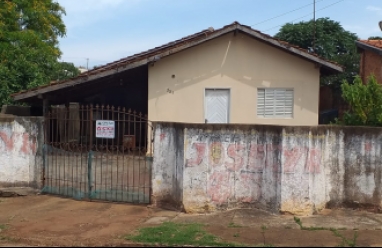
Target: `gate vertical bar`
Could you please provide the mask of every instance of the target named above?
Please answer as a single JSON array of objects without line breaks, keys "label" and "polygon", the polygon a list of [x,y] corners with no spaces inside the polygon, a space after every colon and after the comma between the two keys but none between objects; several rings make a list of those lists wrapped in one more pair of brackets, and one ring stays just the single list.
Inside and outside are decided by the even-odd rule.
[{"label": "gate vertical bar", "polygon": [[[135,148],[133,151],[133,194],[134,192],[133,197],[134,197],[136,189],[135,180]],[[134,129],[133,135],[137,135],[137,116],[136,118],[137,113],[134,109],[133,115],[134,114],[133,118],[134,122],[133,121]],[[139,200],[139,194],[138,196],[138,202]],[[134,199],[133,200],[134,202]]]},{"label": "gate vertical bar", "polygon": [[91,149],[88,153],[88,190],[89,192],[88,193],[90,201],[92,198],[92,162],[93,152]]},{"label": "gate vertical bar", "polygon": [[49,115],[49,103],[48,99],[43,99],[43,105],[44,127],[44,136],[43,155],[43,161],[42,180],[42,189],[44,189],[46,182],[45,183],[46,174],[47,160],[46,147],[49,140],[49,134],[50,134],[49,130],[50,126]]},{"label": "gate vertical bar", "polygon": [[143,114],[139,113],[139,125],[138,140],[139,138],[138,145],[138,191],[138,203],[142,202],[141,201],[140,197],[142,188],[141,187],[141,152],[141,142],[142,134],[141,136],[142,130],[142,115]]},{"label": "gate vertical bar", "polygon": [[126,175],[125,172],[125,137],[126,125],[125,127],[126,119],[126,109],[124,106],[122,109],[123,116],[122,135],[122,152],[123,170],[122,184],[124,187],[124,189],[122,193],[122,199],[124,199],[124,192],[127,191],[126,200],[127,202],[128,196],[128,190],[129,192],[128,183],[128,160],[127,162],[127,166]]},{"label": "gate vertical bar", "polygon": [[[119,184],[119,176],[120,178],[119,171],[119,158],[120,154],[119,152],[120,142],[119,144],[120,136],[120,108],[118,105],[117,110],[117,126],[116,130],[115,130],[117,134],[114,136],[118,139],[116,141],[117,161],[117,180],[116,184],[117,192],[120,192],[122,195],[123,189]],[[118,201],[118,195],[116,192],[116,201]],[[121,200],[122,202],[122,197]],[[122,165],[123,167],[123,164]]]},{"label": "gate vertical bar", "polygon": [[91,199],[92,193],[92,160],[93,154],[92,150],[93,146],[93,108],[91,104],[90,103],[89,112],[89,133],[90,135],[89,140],[88,159],[88,193],[89,199]]},{"label": "gate vertical bar", "polygon": [[[111,202],[113,198],[113,196],[112,198],[113,184],[113,161],[112,157],[110,153],[111,152],[110,147],[110,143],[111,143],[113,143],[113,138],[110,142],[110,139],[106,139],[107,144],[107,148],[106,153],[107,151],[106,157],[107,155],[107,161],[109,165],[110,163],[110,192],[109,197]],[[108,120],[111,120],[110,114],[112,113],[112,106],[108,106],[107,110],[108,112],[107,116]]]}]

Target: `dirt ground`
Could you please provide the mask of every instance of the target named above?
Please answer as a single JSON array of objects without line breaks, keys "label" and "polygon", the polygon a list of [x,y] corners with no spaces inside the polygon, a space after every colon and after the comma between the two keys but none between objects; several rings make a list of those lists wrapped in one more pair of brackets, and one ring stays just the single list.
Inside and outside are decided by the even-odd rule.
[{"label": "dirt ground", "polygon": [[32,196],[9,198],[0,198],[0,223],[8,226],[7,229],[2,231],[0,235],[4,237],[0,246],[9,245],[13,243],[35,246],[112,246],[117,245],[128,244],[120,238],[136,229],[141,223],[148,218],[150,210],[145,206],[124,204],[78,201],[51,196],[39,195],[41,196]]},{"label": "dirt ground", "polygon": [[[273,215],[257,210],[238,210],[222,212],[215,215],[189,215],[182,213],[151,208],[144,205],[122,204],[112,203],[79,201],[52,196],[42,195],[32,196],[0,198],[0,225],[6,225],[6,229],[0,231],[0,246],[118,246],[134,246],[131,242],[124,240],[124,236],[132,233],[140,227],[157,225],[165,221],[171,221],[177,223],[190,223],[194,222],[206,224],[206,230],[224,241],[242,243],[252,245],[259,245],[265,241],[260,227],[264,224],[267,228],[264,233],[266,243],[275,246],[322,246],[331,247],[341,245],[342,239],[327,230],[300,230],[299,226],[295,223],[292,216]],[[346,210],[341,212],[329,212],[325,215],[302,218],[302,222],[310,226],[315,226],[327,225],[326,228],[348,226],[347,230],[338,231],[350,241],[357,231],[356,246],[382,246],[381,215],[357,211]],[[358,228],[353,228],[359,224]]]}]

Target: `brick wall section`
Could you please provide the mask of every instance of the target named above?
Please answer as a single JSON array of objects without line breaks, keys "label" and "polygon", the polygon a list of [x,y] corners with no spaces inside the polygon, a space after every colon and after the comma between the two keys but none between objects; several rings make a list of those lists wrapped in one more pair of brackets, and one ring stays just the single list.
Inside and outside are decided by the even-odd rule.
[{"label": "brick wall section", "polygon": [[376,75],[377,80],[381,85],[382,83],[382,56],[379,55],[374,52],[366,50],[364,50],[361,55],[360,74],[363,81],[364,82],[366,82],[367,78],[372,74]]}]

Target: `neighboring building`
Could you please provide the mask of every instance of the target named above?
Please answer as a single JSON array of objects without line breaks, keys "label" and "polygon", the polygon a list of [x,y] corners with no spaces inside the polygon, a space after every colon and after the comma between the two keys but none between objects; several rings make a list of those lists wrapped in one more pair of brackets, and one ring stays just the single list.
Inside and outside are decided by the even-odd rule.
[{"label": "neighboring building", "polygon": [[150,121],[201,123],[236,123],[286,125],[318,125],[319,109],[320,75],[328,75],[342,72],[342,67],[283,41],[278,40],[236,22],[217,30],[209,29],[153,49],[108,64],[71,79],[12,95],[15,100],[42,105],[42,99],[46,99],[51,104],[60,104],[72,102],[115,105],[135,109],[147,115]]},{"label": "neighboring building", "polygon": [[360,75],[363,81],[366,82],[368,77],[373,73],[376,77],[377,81],[382,85],[382,40],[360,40],[355,42],[361,55],[360,66]]},{"label": "neighboring building", "polygon": [[83,73],[88,71],[85,67],[79,66],[78,69],[80,72],[81,73]]}]

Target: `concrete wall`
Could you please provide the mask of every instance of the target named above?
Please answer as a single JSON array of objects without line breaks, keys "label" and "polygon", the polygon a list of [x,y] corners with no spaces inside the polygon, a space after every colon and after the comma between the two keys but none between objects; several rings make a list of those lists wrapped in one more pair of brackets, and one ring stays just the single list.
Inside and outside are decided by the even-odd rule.
[{"label": "concrete wall", "polygon": [[255,207],[277,212],[281,211],[296,214],[311,214],[328,206],[339,206],[353,202],[382,206],[382,128],[358,128],[330,126],[302,127],[265,126],[255,125],[226,125],[178,124],[156,123],[155,128],[153,174],[153,195],[157,202],[174,200],[183,203],[183,208],[188,212],[202,212],[208,210],[242,207]]},{"label": "concrete wall", "polygon": [[152,192],[153,196],[152,201],[155,205],[163,207],[168,207],[181,208],[183,197],[183,191],[184,147],[184,139],[183,128],[182,128],[176,124],[169,124],[158,129],[154,138],[157,142],[154,143],[155,159],[155,165],[152,166]]},{"label": "concrete wall", "polygon": [[29,187],[40,188],[42,183],[42,170],[43,162],[42,157],[43,135],[43,118],[37,117],[17,117],[6,115],[8,116],[0,116],[0,187]]},{"label": "concrete wall", "polygon": [[[230,89],[231,96],[230,103],[229,123],[266,124],[295,125],[318,125],[319,91],[319,69],[315,67],[313,63],[282,51],[241,33],[236,34],[230,33],[192,48],[183,51],[164,58],[149,66],[149,96],[148,119],[152,121],[161,121],[199,123],[205,123],[205,112],[204,97],[206,88],[221,88]],[[279,88],[294,88],[294,117],[283,119],[269,119],[257,117],[257,88]]]},{"label": "concrete wall", "polygon": [[373,73],[376,77],[377,81],[381,84],[382,84],[382,56],[372,51],[366,50],[364,50],[361,55],[360,72],[361,77],[363,81],[363,82],[367,82],[367,78]]}]

